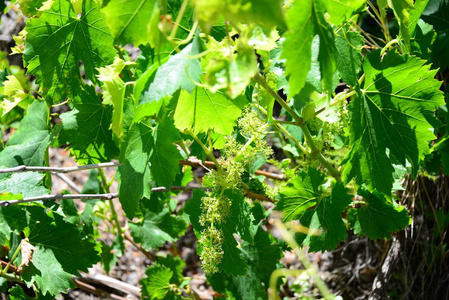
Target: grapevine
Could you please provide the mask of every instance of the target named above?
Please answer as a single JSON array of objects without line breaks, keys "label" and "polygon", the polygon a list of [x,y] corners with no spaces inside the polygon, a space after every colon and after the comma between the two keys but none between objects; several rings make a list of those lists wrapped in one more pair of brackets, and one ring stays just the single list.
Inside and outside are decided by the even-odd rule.
[{"label": "grapevine", "polygon": [[[275,0],[150,0],[13,0],[0,3],[2,15],[16,14],[24,27],[11,38],[12,44],[0,52],[0,292],[11,299],[53,299],[80,285],[81,275],[100,262],[107,274],[131,244],[151,261],[135,295],[145,299],[177,299],[198,297],[182,268],[186,265],[175,243],[189,233],[195,234],[202,275],[216,294],[231,299],[279,299],[279,277],[296,276],[298,281],[310,279],[313,285],[290,285],[291,290],[315,289],[313,296],[336,300],[339,293],[330,291],[304,253],[340,250],[352,234],[375,241],[393,239],[389,249],[400,246],[398,241],[413,224],[415,204],[408,203],[409,181],[426,176],[443,180],[449,172],[449,139],[446,86],[447,78],[447,24],[442,22],[449,6],[445,1],[424,0],[373,1]],[[61,168],[52,164],[50,151],[67,149],[76,165]],[[285,269],[280,260],[288,250],[296,255],[305,271]],[[431,203],[432,215],[438,224],[448,225],[445,205]],[[89,172],[82,188],[61,174]],[[54,193],[58,177],[72,190]],[[171,253],[162,257],[158,251],[170,245]],[[9,58],[18,57],[22,66],[13,65]],[[441,226],[435,240],[445,235]],[[100,238],[106,235],[113,238],[111,243]],[[376,281],[386,277],[380,269]],[[372,297],[380,293],[373,284]],[[181,193],[188,193],[188,200],[182,201]]]}]

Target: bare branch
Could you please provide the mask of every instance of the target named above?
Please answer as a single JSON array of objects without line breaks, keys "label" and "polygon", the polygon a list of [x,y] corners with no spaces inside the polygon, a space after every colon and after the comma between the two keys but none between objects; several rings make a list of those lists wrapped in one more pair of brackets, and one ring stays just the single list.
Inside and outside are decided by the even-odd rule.
[{"label": "bare branch", "polygon": [[[4,207],[21,203],[41,201],[55,200],[70,199],[77,199],[84,200],[93,199],[110,200],[118,197],[118,193],[109,193],[105,194],[53,194],[37,196],[14,200],[2,201],[0,202],[0,206],[4,206]],[[160,187],[152,188],[152,192],[157,192],[180,191],[192,191],[196,189],[209,190],[209,188],[199,187],[172,186],[168,189],[164,187]]]},{"label": "bare branch", "polygon": [[15,167],[10,168],[0,169],[0,174],[5,173],[9,173],[28,172],[26,171],[33,172],[46,172],[65,173],[69,173],[78,171],[96,169],[108,167],[115,167],[121,164],[118,162],[108,162],[106,163],[100,163],[96,164],[84,165],[72,167],[51,167],[31,166],[27,166],[23,165]]},{"label": "bare branch", "polygon": [[118,197],[118,193],[112,193],[108,194],[56,194],[42,195],[34,197],[30,197],[16,200],[12,200],[4,201],[0,202],[0,206],[7,206],[22,203],[41,201],[55,200],[70,199],[79,199],[83,200],[92,199],[99,199],[110,200]]},{"label": "bare branch", "polygon": [[74,191],[78,193],[80,193],[82,192],[80,188],[72,181],[64,175],[60,173],[55,172],[51,172],[52,175],[54,175],[60,179],[64,182]]}]

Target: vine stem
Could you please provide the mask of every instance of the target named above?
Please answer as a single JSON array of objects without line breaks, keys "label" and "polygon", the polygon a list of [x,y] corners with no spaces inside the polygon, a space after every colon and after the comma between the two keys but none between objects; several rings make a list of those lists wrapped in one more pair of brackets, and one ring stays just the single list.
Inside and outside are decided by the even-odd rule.
[{"label": "vine stem", "polygon": [[203,150],[210,158],[214,163],[217,169],[220,169],[221,167],[221,166],[213,154],[213,150],[212,148],[208,148],[196,135],[197,134],[193,133],[190,129],[188,129],[183,132],[188,135],[189,135],[200,145]]},{"label": "vine stem", "polygon": [[20,243],[17,247],[17,248],[10,260],[6,266],[2,271],[2,275],[4,275],[8,272],[9,268],[14,260],[16,259],[19,254],[21,250],[21,245]]},{"label": "vine stem", "polygon": [[254,78],[256,82],[265,88],[276,100],[293,118],[295,121],[296,125],[300,127],[304,134],[307,143],[310,149],[310,155],[315,158],[329,171],[330,175],[339,180],[340,178],[340,174],[338,170],[322,155],[320,151],[316,145],[310,132],[308,128],[304,123],[304,120],[294,112],[288,104],[269,86],[265,80],[260,74],[256,74]]},{"label": "vine stem", "polygon": [[[109,204],[111,212],[112,219],[114,220],[117,230],[117,235],[120,236],[123,234],[121,225],[118,219],[118,215],[115,209],[113,200],[112,199],[108,199]],[[103,187],[108,194],[110,194],[110,184],[109,184],[103,169],[99,169],[99,173]]]},{"label": "vine stem", "polygon": [[177,31],[185,12],[189,1],[188,0],[184,0],[181,6],[179,11],[173,28],[169,37],[169,40],[173,40],[175,38]]}]

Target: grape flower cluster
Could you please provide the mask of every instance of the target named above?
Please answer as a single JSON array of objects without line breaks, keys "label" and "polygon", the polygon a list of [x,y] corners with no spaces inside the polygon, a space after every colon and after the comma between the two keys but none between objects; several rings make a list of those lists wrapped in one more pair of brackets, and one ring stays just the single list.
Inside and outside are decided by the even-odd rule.
[{"label": "grape flower cluster", "polygon": [[222,247],[223,239],[222,225],[229,219],[231,213],[232,199],[227,197],[225,191],[239,189],[243,186],[241,179],[243,173],[255,159],[261,156],[266,157],[272,155],[272,149],[266,144],[265,137],[265,130],[268,126],[260,119],[255,111],[247,108],[238,122],[239,133],[247,140],[245,144],[238,142],[235,137],[230,136],[226,137],[226,145],[221,152],[222,156],[218,159],[219,165],[216,170],[212,170],[204,178],[204,184],[213,188],[202,199],[202,213],[199,220],[200,224],[205,228],[201,233],[199,241],[202,247],[201,259],[202,263],[202,267],[209,275],[219,271],[218,267],[223,257],[224,252]]}]

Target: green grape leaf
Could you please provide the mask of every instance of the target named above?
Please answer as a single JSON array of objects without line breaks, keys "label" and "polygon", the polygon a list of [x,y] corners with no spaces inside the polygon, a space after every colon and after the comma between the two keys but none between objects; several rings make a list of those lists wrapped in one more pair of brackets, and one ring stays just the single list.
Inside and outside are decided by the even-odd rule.
[{"label": "green grape leaf", "polygon": [[445,68],[449,67],[449,60],[446,54],[449,50],[449,39],[447,33],[449,29],[449,25],[446,17],[449,12],[449,1],[431,1],[427,7],[431,9],[426,9],[421,16],[422,20],[429,24],[433,26],[435,31],[437,32],[437,36],[431,47],[431,60],[434,65],[444,70]]},{"label": "green grape leaf", "polygon": [[244,1],[240,0],[236,1],[210,0],[194,0],[194,6],[196,10],[197,18],[201,27],[207,32],[211,31],[212,26],[216,24],[220,18],[220,16],[224,16],[228,20],[232,22],[257,24],[262,25],[267,28],[271,28],[275,26],[285,27],[284,17],[282,7],[282,1],[278,0],[254,0]]},{"label": "green grape leaf", "polygon": [[7,207],[0,207],[0,232],[5,235],[6,239],[10,240],[9,239],[11,231],[18,234],[28,226],[30,220],[29,215],[21,206],[11,205]]},{"label": "green grape leaf", "polygon": [[218,264],[218,269],[224,271],[228,275],[232,276],[245,275],[247,272],[247,265],[243,259],[241,255],[241,249],[237,248],[238,244],[233,234],[235,230],[232,225],[229,225],[225,223],[223,227],[223,242],[222,246],[223,252],[223,257],[219,265]]},{"label": "green grape leaf", "polygon": [[431,46],[434,41],[436,37],[436,33],[433,29],[432,25],[428,24],[421,20],[420,19],[415,27],[413,36],[411,38],[411,54],[419,57],[423,59],[430,60],[432,52],[431,50]]},{"label": "green grape leaf", "polygon": [[410,217],[407,210],[402,206],[398,206],[396,207],[388,203],[385,197],[376,191],[372,193],[359,188],[358,194],[363,197],[367,204],[361,208],[353,208],[348,211],[348,218],[350,225],[359,236],[363,236],[366,234],[370,239],[374,240],[380,238],[391,238],[391,233],[394,233],[403,229],[410,223]]},{"label": "green grape leaf", "polygon": [[358,75],[361,69],[362,59],[361,49],[364,45],[363,41],[363,37],[357,32],[349,30],[342,30],[335,38],[335,43],[338,54],[337,59],[337,69],[341,76],[342,80],[346,82],[348,85],[355,86],[357,85]]},{"label": "green grape leaf", "polygon": [[[45,152],[51,140],[48,123],[48,109],[45,102],[36,100],[30,106],[21,122],[18,129],[11,137],[8,141],[5,148],[0,153],[0,166],[7,167],[14,167],[19,165],[38,166],[44,165],[44,158]],[[0,178],[8,177],[11,175],[1,174]]]},{"label": "green grape leaf", "polygon": [[137,211],[139,200],[145,197],[149,198],[151,194],[151,188],[150,184],[151,178],[149,163],[149,159],[151,152],[150,146],[153,144],[152,127],[141,123],[132,126],[127,139],[122,145],[120,160],[121,165],[117,168],[117,179],[119,183],[118,189],[120,202],[128,218],[132,219]]},{"label": "green grape leaf", "polygon": [[59,139],[60,144],[71,143],[70,148],[71,154],[75,156],[76,161],[82,164],[106,162],[118,156],[118,149],[112,137],[112,131],[109,129],[112,121],[112,107],[103,105],[99,96],[95,94],[93,88],[88,88],[90,89],[81,91],[80,96],[75,96],[75,102],[71,111],[61,115],[62,123],[62,129]]},{"label": "green grape leaf", "polygon": [[108,275],[110,271],[111,271],[116,264],[117,262],[117,257],[115,253],[113,253],[113,247],[106,244],[102,241],[100,241],[101,247],[101,262],[103,269]]},{"label": "green grape leaf", "polygon": [[154,141],[152,153],[150,154],[151,171],[153,178],[158,184],[168,188],[175,179],[176,175],[181,171],[177,162],[183,158],[174,143],[181,140],[179,132],[174,125],[172,119],[166,118],[156,126],[152,134]]},{"label": "green grape leaf", "polygon": [[348,20],[351,16],[365,8],[367,0],[348,0],[344,1],[338,0],[325,0],[320,2],[327,3],[328,7],[327,8],[328,15],[329,13],[330,21],[335,25],[340,25],[343,21]]},{"label": "green grape leaf", "polygon": [[338,25],[363,7],[366,1],[360,0],[345,1],[327,0],[296,0],[293,5],[287,12],[286,20],[289,28],[285,35],[281,57],[286,59],[285,65],[286,65],[285,73],[289,78],[289,99],[297,94],[305,85],[308,72],[311,68],[312,58],[312,42],[317,35],[319,41],[318,63],[319,62],[320,77],[323,81],[325,90],[332,91],[333,74],[336,68],[337,52],[335,44],[333,30],[328,20],[335,25]]},{"label": "green grape leaf", "polygon": [[[34,297],[30,297],[26,294],[25,293],[20,285],[15,285],[15,286],[9,289],[8,292],[8,299],[11,300],[31,300],[35,299]],[[48,294],[43,295],[41,294],[39,295],[39,299],[46,300],[54,300],[54,296],[51,295],[47,293]]]},{"label": "green grape leaf", "polygon": [[429,0],[415,0],[414,3],[414,9],[409,11],[409,30],[410,36],[414,36],[415,34],[416,26],[417,26],[421,16],[426,7],[429,2]]},{"label": "green grape leaf", "polygon": [[148,41],[151,33],[148,21],[151,17],[155,9],[158,10],[157,1],[155,0],[110,0],[102,10],[106,17],[107,23],[109,26],[112,35],[116,44],[129,44],[131,43],[137,46],[140,44],[146,44]]},{"label": "green grape leaf", "polygon": [[292,178],[286,186],[282,188],[279,194],[280,199],[277,204],[275,209],[283,212],[283,221],[298,220],[304,213],[307,209],[315,205],[319,199],[321,194],[320,187],[325,181],[325,175],[318,170],[313,168],[309,168],[308,171],[301,171],[297,176]]},{"label": "green grape leaf", "polygon": [[166,257],[158,257],[156,262],[168,268],[173,271],[173,275],[170,281],[172,284],[176,284],[178,285],[182,283],[184,277],[183,274],[183,269],[186,264],[184,260],[183,261],[179,255],[175,257],[171,255],[167,255]]},{"label": "green grape leaf", "polygon": [[217,133],[228,135],[232,133],[237,119],[240,117],[242,108],[247,104],[246,100],[243,96],[237,98],[232,101],[220,93],[213,93],[201,87],[196,87],[191,94],[183,90],[181,91],[174,116],[176,127],[181,130],[192,129],[194,133],[206,132],[209,130],[213,130]]},{"label": "green grape leaf", "polygon": [[0,183],[0,193],[9,192],[15,194],[21,194],[22,197],[33,197],[42,195],[48,193],[49,191],[44,185],[44,180],[45,174],[33,173],[30,172],[26,173],[13,173],[11,176],[1,180]]},{"label": "green grape leaf", "polygon": [[197,34],[191,43],[184,48],[181,52],[169,57],[168,61],[163,64],[157,69],[154,78],[150,72],[147,77],[153,82],[144,84],[149,85],[147,90],[142,91],[140,96],[139,105],[150,102],[158,101],[164,97],[173,95],[180,88],[191,93],[195,87],[195,82],[199,82],[199,78],[202,73],[199,60],[196,58],[191,59],[190,57],[198,54],[201,50],[201,41],[198,34]]},{"label": "green grape leaf", "polygon": [[150,179],[155,180],[158,184],[169,187],[179,172],[178,160],[183,159],[177,148],[173,143],[180,140],[179,133],[174,126],[172,120],[167,118],[163,120],[154,128],[142,123],[136,124],[131,128],[126,141],[123,145],[122,154],[120,158],[121,165],[118,169],[119,189],[120,200],[126,213],[129,218],[133,217],[137,209],[139,200],[143,197],[150,197],[151,192]]},{"label": "green grape leaf", "polygon": [[256,56],[253,48],[246,46],[240,44],[237,53],[234,58],[223,58],[219,60],[212,61],[209,65],[206,76],[206,80],[210,90],[214,93],[221,89],[225,89],[225,93],[232,99],[234,99],[243,93],[250,83],[252,78],[257,74],[258,70]]},{"label": "green grape leaf", "polygon": [[315,25],[312,18],[315,14],[312,14],[313,6],[313,1],[302,1],[303,3],[297,0],[292,7],[286,12],[286,21],[289,28],[285,35],[285,40],[283,43],[283,49],[281,57],[286,59],[285,66],[286,64],[285,72],[288,77],[289,74],[289,98],[298,93],[303,87],[306,81],[306,76],[310,69],[312,56],[311,48],[313,39],[315,34]]},{"label": "green grape leaf", "polygon": [[242,246],[243,257],[249,264],[250,270],[259,281],[268,287],[271,274],[276,268],[280,258],[282,257],[282,252],[279,245],[270,240],[270,234],[259,227],[254,237],[254,243],[244,243]]},{"label": "green grape leaf", "polygon": [[340,241],[344,241],[347,235],[346,228],[341,215],[348,205],[352,202],[352,198],[348,193],[348,189],[346,189],[342,183],[338,183],[333,189],[331,195],[322,199],[315,208],[307,210],[300,219],[300,223],[309,229],[307,234],[303,234],[299,233],[298,241],[303,243],[304,246],[309,246],[309,250],[314,252],[319,251],[334,250]]},{"label": "green grape leaf", "polygon": [[73,95],[77,95],[82,83],[79,62],[82,61],[86,78],[96,83],[95,68],[111,64],[117,52],[112,45],[113,41],[106,24],[103,16],[100,12],[98,2],[94,0],[84,0],[82,4],[82,12],[79,17],[75,12],[69,0],[55,0],[50,9],[44,11],[40,17],[30,19],[27,23],[26,29],[28,33],[25,44],[24,61],[29,74],[36,76],[41,84],[44,94],[59,96],[68,92]]},{"label": "green grape leaf", "polygon": [[116,57],[113,64],[103,68],[98,68],[99,75],[97,75],[98,79],[102,82],[103,96],[103,104],[113,105],[114,109],[113,108],[112,121],[111,128],[113,132],[119,139],[123,133],[123,111],[124,101],[126,86],[120,76],[123,69],[128,63]]},{"label": "green grape leaf", "polygon": [[138,122],[145,117],[154,115],[158,113],[165,101],[163,101],[170,97],[165,97],[158,99],[149,92],[149,88],[152,84],[154,80],[156,72],[160,66],[168,61],[169,57],[167,57],[160,61],[161,62],[157,61],[153,64],[137,79],[136,84],[134,90],[134,98],[139,101],[140,105],[137,106],[134,117],[134,122]]},{"label": "green grape leaf", "polygon": [[179,236],[185,232],[187,225],[183,218],[178,216],[173,216],[166,208],[159,212],[155,212],[148,209],[144,212],[144,216],[143,220],[136,223],[130,223],[129,225],[131,229],[131,235],[134,239],[136,243],[141,243],[144,249],[157,249],[166,242],[173,242],[177,240]]},{"label": "green grape leaf", "polygon": [[343,163],[343,176],[347,182],[355,176],[357,184],[366,184],[371,191],[375,189],[388,195],[390,195],[393,181],[392,174],[394,170],[389,156],[394,156],[402,166],[406,166],[406,158],[411,164],[415,171],[425,154],[429,153],[429,141],[436,138],[430,129],[436,122],[433,113],[440,105],[444,104],[443,94],[439,90],[441,83],[434,79],[436,70],[429,70],[430,65],[424,65],[425,61],[411,56],[401,56],[394,52],[390,52],[381,59],[379,50],[368,54],[363,66],[366,77],[361,95],[351,102],[349,109],[352,115],[350,125],[351,132],[350,143],[350,151]]},{"label": "green grape leaf", "polygon": [[278,245],[273,245],[269,238],[269,234],[259,228],[254,238],[254,244],[246,243],[242,244],[242,251],[243,255],[249,266],[247,276],[229,276],[224,273],[219,273],[208,276],[208,280],[216,291],[223,294],[231,294],[236,299],[266,299],[266,290],[269,285],[270,274],[275,270],[282,253]]},{"label": "green grape leaf", "polygon": [[89,267],[99,261],[99,256],[96,250],[96,244],[94,240],[88,236],[82,234],[78,225],[72,224],[67,222],[57,213],[51,211],[47,213],[44,207],[31,206],[26,208],[30,214],[30,229],[28,237],[30,243],[38,249],[34,253],[30,267],[26,267],[22,274],[25,281],[30,284],[34,281],[44,294],[48,292],[54,296],[75,286],[71,279],[72,275],[79,275],[79,271],[87,272]]},{"label": "green grape leaf", "polygon": [[319,50],[318,59],[320,66],[321,77],[327,90],[331,89],[332,83],[332,77],[336,68],[336,51],[332,27],[326,20],[324,16],[328,7],[325,2],[321,0],[306,1],[300,0],[296,0],[291,8],[287,12],[286,18],[289,29],[285,35],[281,57],[286,59],[286,75],[290,75],[289,82],[290,93],[289,98],[298,93],[304,86],[307,74],[311,68],[312,54],[311,48],[314,37],[318,34],[319,40]]},{"label": "green grape leaf", "polygon": [[[14,167],[19,165],[36,166],[43,166],[46,151],[53,138],[53,134],[50,135],[48,123],[48,108],[45,102],[36,100],[29,107],[26,114],[20,123],[18,130],[14,133],[8,141],[5,148],[0,153],[0,166],[5,167]],[[48,192],[43,183],[44,174],[36,173],[15,173],[11,174],[0,174],[0,193],[9,192],[15,194],[22,194],[23,197],[39,196]]]},{"label": "green grape leaf", "polygon": [[230,215],[225,225],[222,225],[224,230],[226,228],[230,231],[228,232],[236,233],[244,240],[250,243],[254,242],[253,241],[253,223],[254,218],[251,212],[251,208],[249,204],[245,201],[243,197],[240,193],[230,190],[226,190],[224,194],[227,197],[233,202],[230,209]]},{"label": "green grape leaf", "polygon": [[163,299],[166,295],[171,289],[170,279],[171,279],[173,275],[173,271],[165,266],[155,263],[154,265],[147,267],[145,273],[147,277],[142,278],[140,282],[142,286],[142,293],[143,299],[151,299],[149,300],[158,299]]}]

